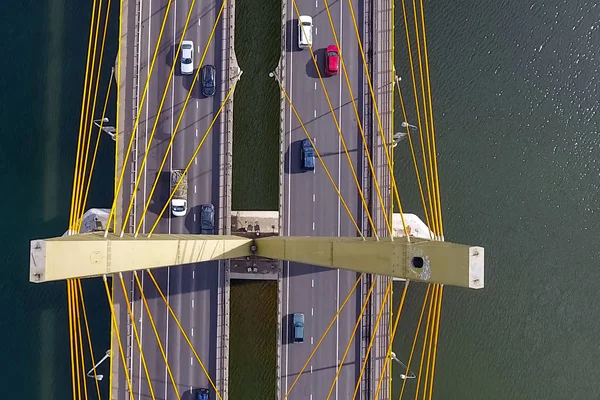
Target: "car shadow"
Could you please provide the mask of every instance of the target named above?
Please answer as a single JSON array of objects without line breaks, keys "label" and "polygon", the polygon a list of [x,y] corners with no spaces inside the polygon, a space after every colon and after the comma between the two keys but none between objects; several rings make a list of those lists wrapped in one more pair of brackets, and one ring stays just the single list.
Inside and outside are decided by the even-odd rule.
[{"label": "car shadow", "polygon": [[[312,58],[309,53],[309,58],[306,64],[306,73],[308,77],[319,79],[319,74],[316,69],[315,64]],[[326,49],[313,49],[313,53],[316,59],[317,63],[316,63],[319,68],[321,68],[320,65],[324,59]],[[325,78],[324,72],[320,70],[322,78]]]},{"label": "car shadow", "polygon": [[298,19],[294,18],[286,21],[286,52],[297,52],[302,51],[298,46]]},{"label": "car shadow", "polygon": [[299,141],[292,142],[285,153],[284,157],[285,173],[290,174],[304,173],[305,172],[302,168],[301,156],[302,140],[297,140]]},{"label": "car shadow", "polygon": [[292,343],[291,334],[291,329],[290,329],[293,318],[293,314],[287,314],[282,316],[282,333],[281,342],[284,346],[285,345]]},{"label": "car shadow", "polygon": [[[155,191],[148,207],[148,213],[152,213],[156,215],[160,214],[170,196],[170,182],[171,176],[170,171],[161,171],[156,187]],[[163,218],[168,218],[171,216],[171,212],[169,208],[166,209]]]}]

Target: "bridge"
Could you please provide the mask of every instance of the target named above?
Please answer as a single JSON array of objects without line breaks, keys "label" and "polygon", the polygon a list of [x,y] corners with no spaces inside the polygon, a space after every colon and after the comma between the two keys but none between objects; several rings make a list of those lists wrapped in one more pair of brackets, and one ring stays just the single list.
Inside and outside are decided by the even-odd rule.
[{"label": "bridge", "polygon": [[[483,287],[483,249],[444,242],[434,146],[421,143],[427,188],[423,203],[427,224],[422,235],[415,234],[417,222],[407,224],[393,174],[394,114],[395,92],[401,93],[394,68],[394,9],[392,1],[352,0],[338,1],[283,0],[281,18],[281,58],[271,75],[281,94],[280,163],[280,199],[275,237],[263,238],[260,232],[232,232],[231,188],[232,184],[233,98],[241,73],[234,52],[235,2],[196,0],[120,0],[119,51],[115,59],[114,82],[117,93],[117,127],[107,127],[104,113],[99,121],[83,106],[69,232],[62,238],[32,241],[31,282],[68,279],[74,398],[80,398],[85,390],[85,366],[81,331],[75,328],[82,293],[79,278],[102,276],[112,316],[109,398],[189,399],[200,388],[209,388],[212,398],[228,399],[229,286],[232,275],[232,259],[272,259],[276,263],[279,298],[277,392],[278,399],[389,399],[391,395],[391,345],[401,311],[391,312],[391,277],[406,279],[401,306],[410,280],[432,284],[428,292],[432,325],[430,347],[439,317],[443,284],[477,288]],[[86,211],[86,189],[94,164],[87,173],[92,121],[115,140],[115,172],[114,203],[110,209]],[[186,171],[188,212],[185,217],[172,217],[169,205],[176,190],[169,185],[172,170]],[[313,42],[306,50],[298,51],[298,17],[309,14],[313,19]],[[183,40],[193,40],[195,58],[193,75],[181,75],[179,56]],[[201,205],[214,204],[217,236],[200,235]],[[217,90],[213,97],[200,95],[202,65],[215,65]],[[316,170],[302,173],[299,160],[302,140],[309,139],[316,152]],[[326,46],[337,45],[341,67],[337,76],[326,77],[323,68]],[[290,344],[291,314],[305,314],[305,344]],[[102,29],[101,15],[109,18],[100,1],[92,16],[91,43],[95,24]],[[84,104],[91,103],[92,86],[84,92]],[[419,111],[419,132],[431,130],[421,124]],[[434,380],[432,376],[423,380],[424,387]],[[428,112],[423,104],[424,124]]]}]

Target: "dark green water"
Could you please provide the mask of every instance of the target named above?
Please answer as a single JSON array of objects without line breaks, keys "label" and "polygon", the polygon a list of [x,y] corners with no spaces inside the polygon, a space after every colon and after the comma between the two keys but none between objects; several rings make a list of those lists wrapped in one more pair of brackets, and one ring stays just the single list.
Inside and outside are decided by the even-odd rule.
[{"label": "dark green water", "polygon": [[[598,264],[600,249],[598,242],[599,210],[597,66],[598,44],[597,5],[581,2],[565,3],[554,0],[541,4],[529,0],[521,2],[451,2],[426,6],[427,28],[446,240],[478,244],[486,247],[486,289],[476,292],[446,287],[436,373],[435,399],[600,399],[598,356]],[[5,33],[1,84],[3,132],[2,155],[5,221],[2,264],[4,278],[1,283],[3,366],[4,398],[66,399],[71,395],[65,283],[37,285],[28,284],[28,243],[31,238],[62,235],[68,219],[91,5],[71,0],[36,2],[29,0],[5,5],[1,18]],[[275,67],[279,52],[279,2],[270,8],[257,1],[237,3],[237,55],[244,74],[235,94],[234,207],[241,209],[274,209],[277,205],[277,160],[278,122],[270,114],[280,106],[276,86],[267,75]],[[254,362],[231,358],[231,398],[252,382],[261,398],[273,398],[267,374],[263,388],[253,376],[261,368],[273,368],[275,324],[272,308],[261,317],[274,322],[251,332],[255,354],[241,353]],[[251,301],[272,302],[269,286],[253,283],[232,289],[232,325],[232,348],[249,348],[237,329],[249,331],[248,320],[257,312]],[[96,356],[101,357],[108,345],[108,316],[103,289],[99,281],[85,282],[86,301],[95,316],[90,320]],[[112,199],[112,141],[102,141],[89,206],[106,206]],[[397,147],[396,169],[405,209],[422,214],[407,144]],[[424,288],[414,284],[409,292],[394,351],[406,360]],[[400,13],[397,17],[396,66],[403,79],[403,95],[410,100],[410,80]],[[260,47],[252,47],[257,41],[239,39],[250,26],[264,34]],[[116,47],[116,24],[111,25],[107,51],[113,59]],[[103,99],[112,60],[106,62],[99,97]],[[114,106],[107,115],[114,121]],[[35,45],[31,55],[22,52]]]}]

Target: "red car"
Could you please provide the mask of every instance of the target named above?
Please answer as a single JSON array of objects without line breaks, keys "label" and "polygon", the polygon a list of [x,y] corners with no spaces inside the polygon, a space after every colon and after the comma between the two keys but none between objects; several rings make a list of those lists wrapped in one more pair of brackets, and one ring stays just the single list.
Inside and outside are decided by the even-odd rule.
[{"label": "red car", "polygon": [[339,54],[338,47],[334,45],[329,45],[326,50],[325,65],[326,75],[331,76],[337,75],[339,70]]}]

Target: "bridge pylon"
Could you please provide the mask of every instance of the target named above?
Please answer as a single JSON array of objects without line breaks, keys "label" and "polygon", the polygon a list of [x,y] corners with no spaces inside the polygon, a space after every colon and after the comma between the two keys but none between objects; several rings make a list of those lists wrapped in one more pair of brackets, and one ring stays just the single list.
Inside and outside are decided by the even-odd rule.
[{"label": "bridge pylon", "polygon": [[155,234],[150,236],[129,234],[119,235],[96,232],[55,238],[31,240],[30,248],[30,281],[36,283],[41,282],[108,275],[116,273],[209,261],[256,256],[407,279],[417,281],[436,283],[478,289],[484,287],[484,249],[480,247],[416,238],[395,240],[367,238],[274,236],[254,239],[229,235]]}]

